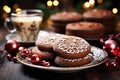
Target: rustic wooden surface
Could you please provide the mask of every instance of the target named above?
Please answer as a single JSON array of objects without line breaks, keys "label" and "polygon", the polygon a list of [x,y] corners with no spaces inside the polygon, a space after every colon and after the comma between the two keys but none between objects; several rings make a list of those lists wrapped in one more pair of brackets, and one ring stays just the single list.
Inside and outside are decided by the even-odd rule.
[{"label": "rustic wooden surface", "polygon": [[[104,65],[105,64],[102,64],[98,66],[91,68],[80,71],[68,73],[62,73],[51,71],[42,70],[33,68],[26,66],[25,66],[20,63],[15,63],[11,61],[8,61],[6,57],[6,55],[3,60],[3,62],[0,68],[0,80],[120,80],[120,72],[119,70],[113,71],[107,70]],[[5,37],[6,33],[6,29],[5,31],[3,27],[1,30],[1,27],[0,28],[1,31],[0,32],[1,35],[0,36],[0,49],[3,49],[4,47],[4,43],[6,42]]]},{"label": "rustic wooden surface", "polygon": [[112,71],[106,70],[103,64],[96,67],[91,68],[84,70],[76,72],[67,73],[63,73],[51,71],[42,70],[25,66],[20,63],[14,63],[11,61],[9,61],[5,58],[1,68],[0,71],[0,80],[120,80],[120,71]]}]

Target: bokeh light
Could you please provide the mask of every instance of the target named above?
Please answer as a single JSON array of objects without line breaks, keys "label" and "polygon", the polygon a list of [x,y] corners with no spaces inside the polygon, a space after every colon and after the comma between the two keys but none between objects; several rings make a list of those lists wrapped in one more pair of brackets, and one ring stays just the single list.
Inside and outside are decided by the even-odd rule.
[{"label": "bokeh light", "polygon": [[51,7],[53,5],[51,0],[48,0],[47,2],[47,6]]},{"label": "bokeh light", "polygon": [[95,3],[95,1],[93,0],[89,0],[89,3],[92,5],[96,4]]},{"label": "bokeh light", "polygon": [[89,0],[90,6],[91,8],[95,6],[95,0]]},{"label": "bokeh light", "polygon": [[3,9],[6,13],[10,13],[11,12],[11,8],[9,6],[5,5],[4,4]]},{"label": "bokeh light", "polygon": [[59,1],[58,0],[54,0],[53,3],[54,6],[58,6],[59,5]]},{"label": "bokeh light", "polygon": [[21,10],[22,9],[18,8],[15,10],[17,14],[21,14]]},{"label": "bokeh light", "polygon": [[89,2],[85,2],[83,5],[84,10],[85,9],[89,9],[90,7],[90,3]]},{"label": "bokeh light", "polygon": [[115,15],[116,14],[118,13],[118,9],[117,8],[113,8],[112,11]]}]

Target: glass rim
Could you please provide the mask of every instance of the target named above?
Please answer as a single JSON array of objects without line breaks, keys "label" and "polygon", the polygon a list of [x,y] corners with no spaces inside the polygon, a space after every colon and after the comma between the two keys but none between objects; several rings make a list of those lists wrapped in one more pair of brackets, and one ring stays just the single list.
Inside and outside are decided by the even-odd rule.
[{"label": "glass rim", "polygon": [[[12,12],[11,15],[15,17],[16,16],[33,16],[42,15],[43,17],[43,11],[38,9],[24,9],[19,11],[18,10],[19,14],[16,12]],[[21,13],[20,14],[20,12],[21,12]]]}]

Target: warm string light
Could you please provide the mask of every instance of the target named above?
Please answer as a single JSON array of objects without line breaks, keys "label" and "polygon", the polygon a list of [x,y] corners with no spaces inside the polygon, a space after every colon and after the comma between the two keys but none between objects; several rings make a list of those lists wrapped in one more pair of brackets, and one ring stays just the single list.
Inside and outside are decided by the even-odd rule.
[{"label": "warm string light", "polygon": [[95,0],[89,0],[90,6],[90,7],[94,7],[95,5]]},{"label": "warm string light", "polygon": [[85,9],[89,9],[90,7],[90,3],[89,2],[85,2],[83,5],[84,10]]},{"label": "warm string light", "polygon": [[50,7],[53,5],[51,0],[48,0],[47,2],[47,6]]},{"label": "warm string light", "polygon": [[85,9],[93,8],[95,5],[95,0],[89,0],[89,1],[84,3],[83,6],[84,10]]},{"label": "warm string light", "polygon": [[54,6],[58,6],[59,4],[58,0],[54,0],[53,3]]},{"label": "warm string light", "polygon": [[115,15],[116,14],[118,13],[118,9],[117,8],[113,8],[112,11]]},{"label": "warm string light", "polygon": [[[11,13],[11,9],[8,5],[4,5],[3,8],[4,14],[3,12],[2,17],[4,20],[7,16],[8,18],[9,13]],[[20,9],[18,4],[14,4],[13,7],[13,9],[17,12],[15,13],[20,13],[21,11],[21,9]]]},{"label": "warm string light", "polygon": [[21,10],[22,9],[18,8],[15,10],[17,14],[21,14]]},{"label": "warm string light", "polygon": [[48,0],[47,3],[47,5],[48,7],[57,6],[59,5],[59,1],[57,0],[53,0],[55,1]]},{"label": "warm string light", "polygon": [[11,8],[9,6],[5,5],[4,4],[3,9],[6,13],[10,13],[11,12]]}]

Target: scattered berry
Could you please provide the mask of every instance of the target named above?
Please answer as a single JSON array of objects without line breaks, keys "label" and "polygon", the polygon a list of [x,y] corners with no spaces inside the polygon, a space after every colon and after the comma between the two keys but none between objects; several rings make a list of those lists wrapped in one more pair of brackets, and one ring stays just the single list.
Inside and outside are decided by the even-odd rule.
[{"label": "scattered berry", "polygon": [[38,54],[33,54],[31,57],[31,62],[34,64],[40,64],[41,60]]},{"label": "scattered berry", "polygon": [[46,67],[50,67],[50,62],[43,60],[42,59],[41,64],[42,66]]},{"label": "scattered berry", "polygon": [[12,59],[12,55],[11,54],[7,54],[7,58],[10,62]]},{"label": "scattered berry", "polygon": [[17,61],[16,57],[13,57],[13,62],[16,63],[17,63]]}]

